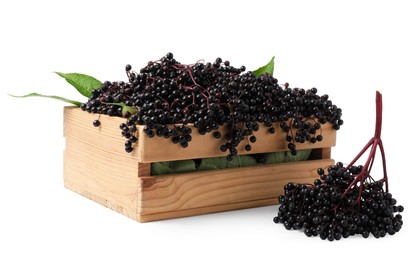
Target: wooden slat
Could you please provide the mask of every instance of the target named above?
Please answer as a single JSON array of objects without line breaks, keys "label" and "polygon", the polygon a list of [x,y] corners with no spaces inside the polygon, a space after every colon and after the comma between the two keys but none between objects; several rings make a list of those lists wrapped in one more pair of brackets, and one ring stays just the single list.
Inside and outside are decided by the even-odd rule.
[{"label": "wooden slat", "polygon": [[271,199],[267,199],[248,201],[236,203],[226,204],[220,205],[210,206],[199,208],[186,209],[177,211],[165,212],[160,212],[151,214],[141,215],[138,216],[138,221],[143,222],[147,222],[161,220],[177,218],[184,217],[207,214],[227,211],[244,209],[258,207],[274,205],[278,204],[278,198],[273,198]]},{"label": "wooden slat", "polygon": [[141,177],[139,204],[141,208],[140,213],[143,219],[151,220],[153,218],[145,215],[164,215],[170,218],[186,214],[184,210],[190,210],[194,215],[198,212],[207,213],[214,212],[213,210],[221,211],[231,209],[234,204],[245,203],[248,207],[252,207],[260,205],[262,201],[266,201],[278,197],[282,192],[284,185],[289,182],[312,183],[317,176],[316,171],[317,168],[333,164],[334,160],[328,159],[309,161],[239,168],[215,171],[204,172],[153,177]]},{"label": "wooden slat", "polygon": [[[173,144],[171,139],[159,138],[148,138],[146,134],[141,130],[145,127],[141,126],[139,129],[140,142],[138,147],[139,151],[139,162],[158,162],[189,159],[200,158],[206,158],[222,156],[226,156],[228,152],[221,152],[219,148],[224,142],[224,138],[216,139],[210,134],[200,135],[197,129],[192,126],[192,140],[187,148],[183,148],[178,144]],[[270,152],[288,151],[286,139],[286,134],[280,129],[279,124],[275,124],[276,134],[268,134],[268,128],[264,126],[260,126],[260,130],[254,133],[258,141],[251,144],[252,150],[248,152],[244,148],[247,143],[246,141],[241,142],[237,149],[239,154],[269,153]],[[308,142],[296,144],[298,150],[308,149],[325,148],[335,146],[336,136],[336,130],[333,129],[331,124],[326,124],[322,126],[322,134],[324,138],[321,142],[312,143]],[[226,129],[222,128],[219,130],[222,134],[226,133]]]}]

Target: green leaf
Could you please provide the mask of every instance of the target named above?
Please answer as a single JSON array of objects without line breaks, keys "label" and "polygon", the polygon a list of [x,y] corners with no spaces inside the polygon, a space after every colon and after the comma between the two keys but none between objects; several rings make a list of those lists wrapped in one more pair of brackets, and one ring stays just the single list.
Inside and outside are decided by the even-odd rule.
[{"label": "green leaf", "polygon": [[31,93],[22,96],[18,96],[9,94],[11,96],[17,98],[35,97],[39,97],[55,99],[58,100],[72,104],[76,106],[80,106],[81,104],[81,102],[68,99],[59,96],[49,95],[45,95],[37,93]]},{"label": "green leaf", "polygon": [[227,168],[244,167],[257,165],[257,161],[256,161],[255,157],[254,157],[250,155],[242,155],[240,156],[234,156],[232,160],[230,161],[228,161]]},{"label": "green leaf", "polygon": [[255,157],[250,155],[240,155],[239,157],[240,167],[244,167],[257,165],[257,161]]},{"label": "green leaf", "polygon": [[160,175],[173,173],[173,169],[170,168],[168,162],[156,162],[151,164],[151,175]]},{"label": "green leaf", "polygon": [[272,76],[274,71],[274,62],[275,56],[273,56],[271,60],[265,65],[261,67],[254,71],[252,72],[257,76],[259,76],[265,73],[267,73]]},{"label": "green leaf", "polygon": [[192,172],[196,170],[194,160],[180,160],[178,161],[173,161],[169,162],[169,166],[173,171],[175,173]]},{"label": "green leaf", "polygon": [[112,105],[117,105],[122,107],[122,113],[123,115],[127,113],[128,111],[131,115],[135,114],[138,109],[139,108],[135,107],[124,105],[126,104],[122,102],[116,103],[108,103],[104,102],[103,104]]},{"label": "green leaf", "polygon": [[306,149],[308,150],[299,150],[296,155],[292,155],[290,151],[286,152],[284,160],[284,162],[290,162],[305,161],[308,159],[311,152],[311,149]]},{"label": "green leaf", "polygon": [[76,88],[76,90],[86,97],[90,98],[92,95],[92,91],[100,87],[102,84],[100,81],[90,76],[78,73],[68,73],[54,72],[58,75],[65,79],[65,80]]},{"label": "green leaf", "polygon": [[226,156],[221,156],[223,157],[205,158],[203,158],[198,168],[196,169],[199,171],[210,170],[225,169],[227,166],[227,161]]},{"label": "green leaf", "polygon": [[196,171],[195,164],[194,160],[180,160],[178,161],[160,162],[152,163],[151,168],[151,174],[154,175],[160,175],[176,173],[183,173],[192,172]]},{"label": "green leaf", "polygon": [[274,153],[270,153],[264,154],[264,158],[265,164],[271,164],[282,163],[284,161],[285,157],[285,152],[272,152]]}]

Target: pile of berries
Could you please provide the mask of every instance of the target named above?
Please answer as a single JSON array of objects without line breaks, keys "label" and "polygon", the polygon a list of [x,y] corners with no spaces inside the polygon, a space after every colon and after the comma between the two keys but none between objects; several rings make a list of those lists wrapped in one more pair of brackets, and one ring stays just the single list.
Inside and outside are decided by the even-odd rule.
[{"label": "pile of berries", "polygon": [[[244,66],[234,67],[229,61],[218,58],[212,63],[205,63],[201,61],[191,65],[182,64],[175,60],[172,53],[168,54],[157,61],[151,61],[138,72],[133,71],[131,65],[126,66],[128,82],[117,81],[113,82],[107,81],[99,88],[93,91],[92,97],[80,107],[88,112],[128,118],[127,122],[121,126],[122,133],[127,139],[125,150],[130,153],[136,140],[137,125],[145,125],[144,130],[148,137],[158,136],[164,138],[170,138],[172,142],[185,148],[192,139],[191,128],[196,127],[201,135],[210,133],[216,138],[222,138],[226,141],[220,146],[220,150],[228,153],[227,158],[230,159],[237,154],[237,147],[242,141],[247,142],[245,149],[251,152],[253,143],[257,141],[253,133],[263,125],[265,131],[275,135],[277,123],[281,130],[287,133],[286,137],[291,154],[296,154],[296,143],[323,141],[321,126],[329,121],[337,131],[343,123],[341,109],[334,105],[327,95],[318,95],[316,88],[309,89],[291,88],[288,83],[279,84],[277,79],[267,73],[259,75],[246,70]],[[222,135],[219,129],[223,125],[227,125],[228,132]],[[95,121],[95,127],[101,124]]]}]

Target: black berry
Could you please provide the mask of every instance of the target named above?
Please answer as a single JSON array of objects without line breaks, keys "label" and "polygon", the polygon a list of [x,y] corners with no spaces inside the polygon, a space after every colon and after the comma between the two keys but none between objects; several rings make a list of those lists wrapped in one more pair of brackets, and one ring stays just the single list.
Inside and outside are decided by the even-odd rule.
[{"label": "black berry", "polygon": [[93,122],[93,126],[95,127],[99,127],[101,124],[102,123],[98,120],[94,120]]}]

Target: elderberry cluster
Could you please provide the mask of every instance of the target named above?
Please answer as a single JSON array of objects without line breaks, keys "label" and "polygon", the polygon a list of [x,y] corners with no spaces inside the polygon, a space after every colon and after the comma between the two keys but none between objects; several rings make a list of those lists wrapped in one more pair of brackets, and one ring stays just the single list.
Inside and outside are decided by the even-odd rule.
[{"label": "elderberry cluster", "polygon": [[[259,130],[262,125],[269,134],[275,134],[277,124],[287,135],[288,148],[296,155],[296,143],[322,141],[321,125],[330,122],[337,131],[343,123],[341,109],[332,103],[327,95],[318,95],[316,88],[308,89],[290,88],[288,83],[280,84],[273,76],[266,73],[257,76],[251,71],[246,72],[244,65],[238,68],[231,65],[229,61],[218,58],[212,63],[197,62],[191,65],[182,64],[175,60],[171,52],[159,60],[150,62],[138,72],[133,71],[130,65],[125,66],[129,82],[104,82],[102,86],[92,92],[92,97],[80,107],[89,112],[123,117],[127,118],[127,122],[121,126],[122,133],[127,139],[125,148],[127,152],[132,152],[138,125],[145,125],[144,131],[148,137],[158,136],[171,139],[173,143],[185,148],[191,140],[192,127],[197,128],[200,135],[211,133],[216,139],[223,138],[224,142],[220,147],[221,151],[228,152],[227,158],[230,159],[238,153],[237,146],[243,141],[247,142],[245,150],[250,151],[253,143],[257,141],[254,132]],[[222,135],[219,128],[224,124],[228,132]]]},{"label": "elderberry cluster", "polygon": [[362,170],[363,166],[352,166],[347,170],[340,161],[332,166],[328,167],[326,171],[322,168],[317,169],[321,179],[316,179],[313,184],[300,184],[288,183],[284,188],[284,195],[279,196],[279,209],[278,214],[274,219],[274,223],[282,223],[286,229],[303,230],[308,237],[319,235],[321,239],[331,241],[359,234],[366,238],[371,234],[376,238],[383,237],[387,234],[393,235],[400,230],[403,224],[402,217],[399,213],[404,211],[403,206],[398,205],[392,194],[383,190],[383,181],[373,181],[365,180],[362,188],[356,185],[351,187],[352,182]]}]

